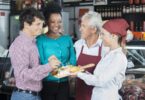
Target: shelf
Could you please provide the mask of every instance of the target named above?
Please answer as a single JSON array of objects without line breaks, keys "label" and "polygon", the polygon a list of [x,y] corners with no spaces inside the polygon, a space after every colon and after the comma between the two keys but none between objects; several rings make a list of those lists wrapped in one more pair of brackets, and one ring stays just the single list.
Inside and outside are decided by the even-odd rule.
[{"label": "shelf", "polygon": [[143,74],[144,76],[145,72],[145,68],[135,68],[133,69],[127,69],[126,74]]},{"label": "shelf", "polygon": [[121,13],[124,15],[145,15],[145,13],[141,12],[137,12],[133,13]]},{"label": "shelf", "polygon": [[128,3],[129,0],[108,0],[108,2],[111,6],[112,3],[113,5],[116,4],[129,4],[129,1]]},{"label": "shelf", "polygon": [[[128,41],[127,46],[136,46],[134,47],[138,48],[138,46],[145,46],[145,41],[141,40],[134,40],[129,42]],[[144,48],[145,50],[145,47]]]},{"label": "shelf", "polygon": [[93,6],[93,1],[82,1],[78,2],[68,2],[61,4],[65,7],[69,7],[76,6],[91,6],[89,5]]},{"label": "shelf", "polygon": [[93,0],[86,0],[88,1],[84,0],[86,1],[78,0],[80,1],[77,1],[65,2],[62,1],[63,4],[72,3],[84,3],[93,2]]}]

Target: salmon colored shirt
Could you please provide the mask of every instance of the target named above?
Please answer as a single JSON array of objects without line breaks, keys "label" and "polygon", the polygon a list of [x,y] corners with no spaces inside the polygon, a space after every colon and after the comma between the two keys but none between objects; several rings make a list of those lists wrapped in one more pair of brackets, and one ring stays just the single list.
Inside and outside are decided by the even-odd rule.
[{"label": "salmon colored shirt", "polygon": [[10,55],[12,66],[14,69],[14,75],[16,79],[16,87],[24,90],[28,90],[35,91],[39,92],[42,88],[41,80],[45,77],[48,76],[49,72],[53,70],[52,69],[48,64],[48,63],[44,65],[40,65],[39,62],[39,55],[35,41],[35,38],[31,38],[21,31],[20,34],[15,40],[10,47],[10,51],[9,49]]}]

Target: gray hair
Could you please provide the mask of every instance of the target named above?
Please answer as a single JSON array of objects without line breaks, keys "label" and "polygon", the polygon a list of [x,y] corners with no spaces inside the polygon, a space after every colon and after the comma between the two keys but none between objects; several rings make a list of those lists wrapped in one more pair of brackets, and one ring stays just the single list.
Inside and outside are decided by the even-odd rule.
[{"label": "gray hair", "polygon": [[103,23],[101,15],[97,12],[91,11],[90,11],[86,13],[82,16],[82,20],[87,19],[89,20],[89,23],[88,23],[90,27],[95,28],[97,28],[97,33],[100,33],[102,26]]}]

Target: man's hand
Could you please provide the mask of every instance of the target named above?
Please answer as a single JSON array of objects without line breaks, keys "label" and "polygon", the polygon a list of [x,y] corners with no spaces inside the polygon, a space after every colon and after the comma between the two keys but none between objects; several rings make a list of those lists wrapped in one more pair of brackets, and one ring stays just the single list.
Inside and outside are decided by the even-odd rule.
[{"label": "man's hand", "polygon": [[49,64],[52,68],[56,69],[54,68],[58,68],[58,67],[61,63],[57,58],[56,56],[52,55],[53,56],[49,57],[48,62],[49,60]]}]

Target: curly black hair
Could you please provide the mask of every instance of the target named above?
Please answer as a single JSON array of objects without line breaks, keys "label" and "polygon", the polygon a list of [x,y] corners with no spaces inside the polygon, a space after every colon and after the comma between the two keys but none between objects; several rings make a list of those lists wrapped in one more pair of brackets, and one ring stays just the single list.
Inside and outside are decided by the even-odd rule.
[{"label": "curly black hair", "polygon": [[54,2],[49,2],[43,10],[43,13],[46,21],[48,21],[51,15],[52,14],[57,13],[61,15],[61,11],[62,9],[60,5],[58,3]]}]

